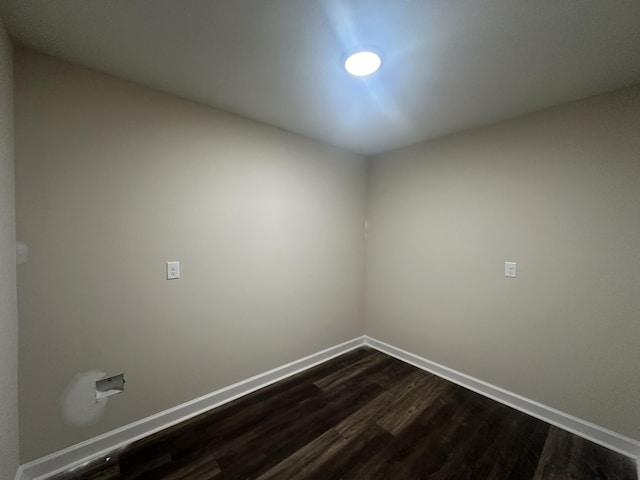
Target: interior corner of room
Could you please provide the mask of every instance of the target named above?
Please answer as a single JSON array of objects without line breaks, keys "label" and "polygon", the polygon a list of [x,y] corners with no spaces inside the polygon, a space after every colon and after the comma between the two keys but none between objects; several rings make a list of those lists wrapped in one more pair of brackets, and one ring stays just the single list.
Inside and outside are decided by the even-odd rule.
[{"label": "interior corner of room", "polygon": [[[640,443],[640,289],[640,85],[630,86],[377,154],[356,153],[12,44],[3,28],[0,32],[0,434],[0,478],[31,462],[311,355],[364,336],[595,425],[631,441]],[[94,382],[124,371],[127,377],[97,409],[77,411],[68,394],[75,381]],[[16,238],[28,248],[28,258],[14,269]],[[167,262],[179,261],[178,279],[167,281]],[[505,262],[517,262],[517,278],[504,277]]]}]

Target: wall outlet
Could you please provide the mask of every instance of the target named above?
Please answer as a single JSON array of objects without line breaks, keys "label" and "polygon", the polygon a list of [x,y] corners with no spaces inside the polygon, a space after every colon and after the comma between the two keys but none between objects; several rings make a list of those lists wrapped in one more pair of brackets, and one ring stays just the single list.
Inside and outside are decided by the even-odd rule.
[{"label": "wall outlet", "polygon": [[180,262],[178,261],[173,261],[171,262],[167,262],[166,264],[166,268],[167,280],[178,279],[180,278]]},{"label": "wall outlet", "polygon": [[504,267],[504,273],[505,277],[516,278],[517,276],[517,263],[515,262],[505,262]]}]

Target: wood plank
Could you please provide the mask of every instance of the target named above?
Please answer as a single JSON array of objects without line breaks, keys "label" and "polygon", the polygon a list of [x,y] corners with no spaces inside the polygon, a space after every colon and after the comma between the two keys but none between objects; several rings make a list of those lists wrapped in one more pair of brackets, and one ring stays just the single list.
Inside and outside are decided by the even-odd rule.
[{"label": "wood plank", "polygon": [[349,441],[333,429],[330,429],[279,463],[277,465],[258,477],[258,480],[263,480],[305,478],[310,472],[317,471],[320,466],[329,462]]},{"label": "wood plank", "polygon": [[268,453],[259,468],[251,473],[264,472],[297,451],[367,403],[382,391],[377,384],[361,382],[357,385],[352,385],[345,381],[341,387],[331,392],[326,392],[320,397],[308,402],[304,402],[282,415],[271,417],[250,431],[225,442],[214,446],[216,455],[222,467],[235,471],[240,467],[247,471],[242,458],[252,456],[255,452]]},{"label": "wood plank", "polygon": [[328,480],[335,479],[452,480],[636,480],[635,463],[630,459],[374,350],[363,348],[348,353],[175,426],[166,429],[112,454],[112,461],[97,460],[77,469],[54,476],[52,480],[194,480],[281,479]]},{"label": "wood plank", "polygon": [[447,388],[447,382],[434,376],[423,376],[424,381],[416,383],[414,388],[408,391],[406,395],[385,412],[381,412],[380,416],[376,423],[381,427],[393,435],[396,436],[409,425],[414,422],[417,417],[421,415],[423,411],[433,405],[444,392]]},{"label": "wood plank", "polygon": [[375,423],[381,418],[393,411],[411,392],[429,382],[431,380],[418,371],[415,371],[400,380],[391,388],[383,392],[369,403],[346,418],[335,427],[338,432],[347,437],[358,435],[364,430]]},{"label": "wood plank", "polygon": [[613,480],[636,478],[634,462],[630,459],[621,455],[617,455],[603,447],[595,444],[551,425],[533,480],[563,480],[587,478]]},{"label": "wood plank", "polygon": [[193,479],[206,480],[210,480],[217,479],[221,471],[214,457],[209,452],[196,451],[168,465],[148,471],[143,472],[135,478],[138,480],[189,480]]},{"label": "wood plank", "polygon": [[365,374],[369,371],[379,369],[381,364],[387,364],[389,361],[389,357],[379,352],[372,352],[372,354],[358,361],[339,370],[335,371],[324,377],[314,382],[314,385],[326,391],[338,387],[344,383],[355,379],[357,376]]}]

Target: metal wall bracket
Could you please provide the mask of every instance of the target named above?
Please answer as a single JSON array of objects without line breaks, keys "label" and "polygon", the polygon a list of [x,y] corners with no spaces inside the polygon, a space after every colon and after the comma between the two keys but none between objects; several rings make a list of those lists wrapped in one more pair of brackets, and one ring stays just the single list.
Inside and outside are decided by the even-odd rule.
[{"label": "metal wall bracket", "polygon": [[96,399],[97,401],[103,398],[120,393],[124,392],[124,385],[125,381],[124,376],[124,372],[119,374],[115,375],[96,381]]}]

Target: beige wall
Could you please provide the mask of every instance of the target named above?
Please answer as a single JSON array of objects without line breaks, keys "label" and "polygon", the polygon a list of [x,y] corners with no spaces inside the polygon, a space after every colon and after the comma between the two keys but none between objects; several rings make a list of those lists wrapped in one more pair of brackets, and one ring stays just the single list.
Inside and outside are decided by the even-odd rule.
[{"label": "beige wall", "polygon": [[[20,405],[22,460],[27,461],[364,333],[634,438],[640,438],[640,294],[640,187],[640,88],[621,91],[379,156],[371,160],[368,208],[365,203],[365,162],[361,157],[28,51],[16,50],[16,146],[18,237],[30,246],[30,261],[19,267],[20,347]],[[91,370],[127,373],[127,393],[110,399],[103,416],[90,427],[73,427],[61,416],[60,397],[75,374]],[[13,255],[11,150],[1,152],[3,211],[0,255]],[[1,381],[15,385],[15,349],[2,345]],[[364,255],[361,229],[366,206],[369,212],[366,288],[367,323],[363,324]],[[15,308],[3,314],[1,342],[16,339]],[[10,136],[10,94],[1,97],[2,135]],[[165,281],[164,263],[181,260],[183,279]],[[503,261],[518,261],[519,278],[503,278]],[[13,295],[11,272],[3,274],[0,295]],[[4,398],[0,412],[15,431],[15,409],[6,409]],[[2,436],[2,442],[14,445],[18,435]]]},{"label": "beige wall", "polygon": [[[367,334],[445,365],[636,439],[640,438],[640,128],[640,88],[633,88],[544,111],[502,124],[452,136],[373,158],[369,195],[369,238],[367,254]],[[503,277],[503,261],[518,261],[518,279]]]},{"label": "beige wall", "polygon": [[[19,267],[20,349],[20,414],[24,462],[363,334],[364,219],[366,179],[365,158],[25,50],[16,50],[16,183],[19,238],[29,245],[30,262]],[[96,369],[109,373],[127,372],[126,393],[110,399],[103,417],[92,427],[74,427],[64,421],[58,400],[74,374]],[[165,261],[181,260],[182,280],[165,281]]]},{"label": "beige wall", "polygon": [[17,396],[18,352],[18,337],[16,285],[15,237],[14,168],[13,137],[13,101],[12,46],[0,19],[0,478],[5,479],[13,478],[18,466],[18,400]]}]

